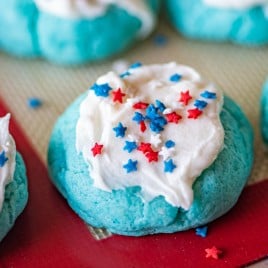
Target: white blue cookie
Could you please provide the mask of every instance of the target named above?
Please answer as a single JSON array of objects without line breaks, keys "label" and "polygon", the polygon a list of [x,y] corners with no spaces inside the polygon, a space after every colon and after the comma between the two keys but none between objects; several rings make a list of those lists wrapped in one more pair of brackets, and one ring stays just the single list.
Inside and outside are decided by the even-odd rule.
[{"label": "white blue cookie", "polygon": [[263,87],[263,89],[261,99],[261,130],[263,139],[266,145],[267,144],[268,146],[268,80],[267,80]]},{"label": "white blue cookie", "polygon": [[124,51],[130,47],[138,40],[146,38],[154,28],[156,20],[156,16],[159,6],[159,0],[127,0],[121,1],[111,0],[107,1],[73,0],[54,0],[50,1],[44,0],[0,0],[0,49],[16,55],[30,57],[42,56],[54,62],[66,64],[76,64],[93,61],[110,57]]},{"label": "white blue cookie", "polygon": [[11,228],[14,224],[16,219],[23,210],[26,205],[28,198],[27,183],[25,167],[23,160],[19,153],[16,152],[16,146],[14,141],[8,130],[9,124],[9,120],[10,116],[6,115],[5,117],[0,118],[0,242]]},{"label": "white blue cookie", "polygon": [[192,68],[174,63],[144,66],[137,62],[120,76],[112,72],[100,77],[87,93],[78,98],[58,120],[51,136],[48,154],[48,164],[52,180],[71,206],[83,220],[96,227],[104,227],[114,233],[136,236],[157,233],[169,233],[184,230],[205,224],[217,218],[229,210],[236,202],[247,180],[252,166],[253,156],[253,136],[251,127],[244,114],[234,102],[223,95],[220,89],[212,83],[207,82]]},{"label": "white blue cookie", "polygon": [[191,38],[197,38],[206,40],[223,41],[232,41],[236,43],[251,45],[263,45],[268,44],[268,0],[182,0],[166,0],[165,3],[169,18],[175,27],[184,35]]}]

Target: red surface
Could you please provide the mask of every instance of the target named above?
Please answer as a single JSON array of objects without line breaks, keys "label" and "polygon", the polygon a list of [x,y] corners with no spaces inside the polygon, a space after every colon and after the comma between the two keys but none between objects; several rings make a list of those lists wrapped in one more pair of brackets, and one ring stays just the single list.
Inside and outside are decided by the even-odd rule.
[{"label": "red surface", "polygon": [[[137,238],[118,236],[113,236],[103,241],[94,241],[83,222],[72,212],[49,181],[47,171],[29,142],[13,118],[11,124],[11,131],[16,140],[18,149],[22,154],[25,160],[28,172],[30,197],[28,205],[24,212],[17,221],[15,226],[1,243],[0,248],[0,267],[89,267],[114,267],[118,268],[133,267],[141,268],[155,267],[235,267],[260,258],[268,254],[268,181],[263,182],[246,188],[234,209],[225,216],[209,225],[209,230],[207,238],[196,236],[193,230],[170,235],[157,235]],[[218,260],[205,258],[205,249],[215,245],[224,252],[222,258]],[[0,115],[4,115],[8,111],[0,101]]]}]

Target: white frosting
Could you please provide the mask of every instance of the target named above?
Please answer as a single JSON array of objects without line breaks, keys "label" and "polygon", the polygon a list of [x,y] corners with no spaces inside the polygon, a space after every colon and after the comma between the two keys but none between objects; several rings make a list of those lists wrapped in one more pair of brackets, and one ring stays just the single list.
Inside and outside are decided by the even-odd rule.
[{"label": "white frosting", "polygon": [[[189,209],[193,200],[193,194],[192,185],[195,180],[216,158],[223,146],[224,132],[219,116],[223,101],[222,92],[213,84],[205,82],[196,71],[186,66],[169,63],[170,64],[144,66],[129,70],[130,75],[123,78],[112,72],[100,77],[95,84],[99,85],[107,83],[115,90],[119,88],[126,94],[123,103],[113,102],[111,90],[108,97],[97,97],[92,89],[80,106],[80,115],[76,128],[76,147],[78,153],[82,153],[85,160],[89,165],[90,176],[94,181],[94,186],[107,191],[114,189],[120,189],[130,186],[140,186],[142,190],[142,197],[146,202],[157,196],[163,196],[165,200],[174,206]],[[177,124],[169,122],[159,134],[152,132],[147,123],[147,130],[143,133],[139,130],[139,125],[132,120],[135,111],[132,106],[139,101],[150,103],[155,103],[156,99],[164,103],[166,108],[162,115],[175,111],[183,117]],[[125,141],[134,141],[151,143],[153,150],[159,152],[159,161],[149,163],[141,151],[135,150],[130,153],[123,149]],[[208,104],[202,115],[195,119],[188,118],[188,109],[193,109],[195,99],[206,100]],[[128,159],[138,160],[137,171],[128,173],[122,166],[128,162]],[[127,129],[124,138],[116,137],[113,128],[117,126],[120,121]],[[186,106],[178,101],[181,93],[189,90],[193,98]],[[170,173],[164,171],[164,163],[166,159],[171,159],[177,167]],[[93,157],[91,149],[96,142],[103,145],[102,154]],[[208,100],[199,95],[206,90],[217,93],[217,98]],[[182,75],[182,79],[178,82],[170,82],[170,77],[176,73]],[[168,139],[175,142],[175,148],[166,148],[165,143]]]},{"label": "white frosting", "polygon": [[10,116],[9,114],[4,117],[0,117],[0,154],[4,152],[5,152],[5,156],[7,160],[3,166],[2,168],[0,165],[0,212],[2,209],[3,204],[4,200],[5,190],[6,185],[10,183],[13,179],[13,178],[15,167],[16,146],[14,141],[12,137],[9,133],[9,124]]},{"label": "white frosting", "polygon": [[[155,17],[153,12],[145,1],[146,0],[34,0],[38,8],[43,11],[60,17],[67,18],[75,19],[80,18],[88,18],[90,19],[99,17],[105,14],[110,5],[116,5],[121,8],[125,10],[130,14],[140,19],[142,23],[142,26],[139,33],[139,37],[144,37],[148,35],[152,30],[154,26],[155,22]],[[117,25],[109,25],[113,27]]]},{"label": "white frosting", "polygon": [[206,4],[215,7],[222,8],[241,9],[245,9],[250,8],[256,6],[266,6],[267,9],[268,1],[268,0],[203,0]]}]

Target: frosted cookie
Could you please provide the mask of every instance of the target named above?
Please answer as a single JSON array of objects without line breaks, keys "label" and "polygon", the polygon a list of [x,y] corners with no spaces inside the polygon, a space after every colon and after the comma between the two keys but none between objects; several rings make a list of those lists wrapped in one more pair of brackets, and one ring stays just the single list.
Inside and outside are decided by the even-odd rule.
[{"label": "frosted cookie", "polygon": [[14,141],[8,130],[9,126],[9,122],[10,116],[6,115],[5,117],[0,117],[0,242],[14,224],[16,219],[23,210],[26,205],[28,198],[27,183],[25,167],[23,160],[19,153],[16,152],[16,146]]},{"label": "frosted cookie", "polygon": [[184,35],[191,38],[197,38],[206,40],[223,41],[227,40],[242,44],[253,45],[263,45],[268,44],[268,0],[190,0],[186,1],[182,0],[168,0],[165,1],[168,14],[173,25]]},{"label": "frosted cookie", "polygon": [[0,0],[0,49],[4,50],[16,55],[29,57],[42,56],[54,62],[66,64],[75,64],[107,58],[126,50],[138,40],[146,38],[151,33],[154,28],[156,20],[156,14],[159,7],[159,0],[98,0],[94,1],[86,0],[14,0],[10,1]]},{"label": "frosted cookie", "polygon": [[267,80],[263,88],[261,99],[261,130],[263,138],[264,141],[267,146],[268,144],[268,80]]},{"label": "frosted cookie", "polygon": [[248,178],[252,165],[253,136],[251,126],[238,106],[229,97],[224,97],[220,89],[212,83],[207,82],[192,68],[174,63],[144,66],[137,62],[120,76],[112,72],[100,77],[88,92],[76,100],[59,119],[52,133],[48,154],[48,163],[51,179],[76,213],[89,224],[98,227],[105,227],[114,233],[136,236],[157,233],[169,233],[184,230],[208,223],[228,211],[236,202]]}]

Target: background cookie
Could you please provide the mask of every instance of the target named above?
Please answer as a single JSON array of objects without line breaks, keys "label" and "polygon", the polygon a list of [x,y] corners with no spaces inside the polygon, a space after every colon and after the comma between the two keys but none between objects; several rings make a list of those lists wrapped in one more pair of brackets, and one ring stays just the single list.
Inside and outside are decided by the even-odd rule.
[{"label": "background cookie", "polygon": [[261,128],[263,139],[266,144],[268,144],[268,82],[267,80],[263,88],[261,99]]},{"label": "background cookie", "polygon": [[[126,1],[122,6],[118,5],[109,5],[107,11],[98,11],[98,17],[90,15],[90,19],[84,12],[91,9],[86,2],[76,1],[81,3],[85,3],[85,7],[78,12],[75,3],[73,10],[60,5],[68,5],[71,0],[62,1],[59,6],[57,0],[51,1],[48,5],[46,1],[38,0],[16,0],[8,1],[0,0],[0,49],[19,56],[33,57],[42,56],[54,62],[66,64],[76,64],[106,58],[119,53],[125,50],[134,44],[138,39],[142,39],[149,35],[154,27],[156,14],[159,7],[159,0]],[[50,6],[54,6],[53,10]]]},{"label": "background cookie", "polygon": [[83,95],[59,118],[52,134],[48,154],[48,162],[52,180],[74,210],[87,222],[95,226],[108,228],[111,232],[128,235],[142,235],[163,232],[174,232],[191,228],[201,225],[213,220],[226,212],[234,205],[246,182],[252,165],[252,130],[245,116],[233,101],[225,96],[224,107],[221,114],[221,121],[225,130],[224,147],[213,164],[203,172],[193,185],[194,201],[188,210],[173,206],[160,195],[149,202],[143,202],[142,195],[140,187],[128,187],[110,192],[101,190],[94,186],[88,172],[88,167],[82,155],[77,155],[75,144],[75,130],[79,115],[79,104],[87,97]]},{"label": "background cookie", "polygon": [[[267,2],[263,1],[227,1],[205,0],[192,0],[188,1],[178,0],[167,0],[165,2],[169,18],[174,26],[184,35],[191,38],[198,38],[206,40],[223,41],[229,40],[236,43],[252,45],[262,45],[268,43],[268,21]],[[249,2],[248,6],[242,6]],[[229,5],[233,8],[228,8]]]}]

